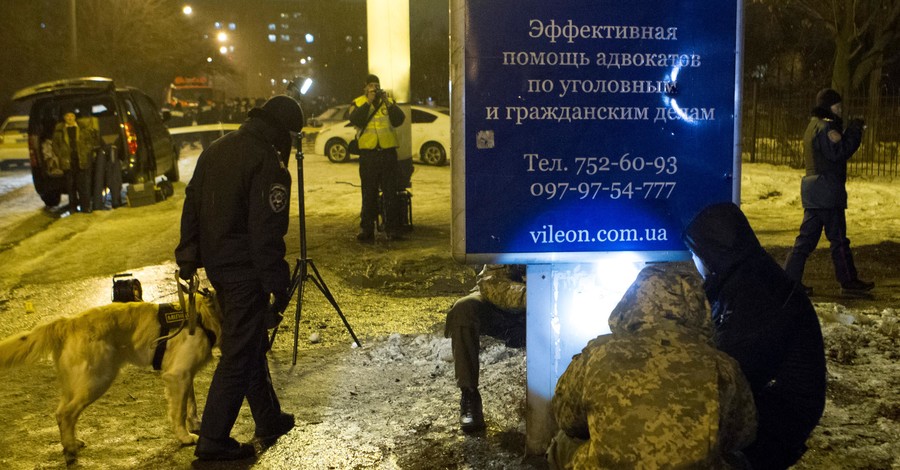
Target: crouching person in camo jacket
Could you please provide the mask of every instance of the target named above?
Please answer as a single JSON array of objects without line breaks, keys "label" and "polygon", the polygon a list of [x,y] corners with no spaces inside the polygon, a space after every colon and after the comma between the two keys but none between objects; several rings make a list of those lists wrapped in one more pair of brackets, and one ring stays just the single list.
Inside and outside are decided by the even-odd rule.
[{"label": "crouching person in camo jacket", "polygon": [[610,315],[609,322],[612,333],[595,338],[575,357],[558,381],[552,404],[560,430],[547,452],[551,469],[633,468],[746,468],[740,450],[754,440],[756,425],[755,409],[749,386],[736,361],[713,346],[710,316],[700,280],[688,263],[666,263],[645,267]]},{"label": "crouching person in camo jacket", "polygon": [[482,401],[478,388],[480,369],[479,365],[480,335],[484,334],[503,340],[508,347],[520,348],[525,346],[526,265],[488,265],[484,266],[476,280],[476,287],[469,295],[457,300],[448,312],[445,327],[445,337],[451,338],[456,380],[461,390],[460,413],[460,428],[467,433],[477,433],[485,429]]}]

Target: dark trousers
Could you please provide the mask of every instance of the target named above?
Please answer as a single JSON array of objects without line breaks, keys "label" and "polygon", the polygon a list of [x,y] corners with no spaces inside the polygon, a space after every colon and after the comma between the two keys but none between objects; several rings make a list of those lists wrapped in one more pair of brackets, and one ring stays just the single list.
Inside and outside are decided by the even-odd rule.
[{"label": "dark trousers", "polygon": [[201,422],[200,436],[213,440],[227,439],[237,418],[244,398],[246,398],[257,429],[271,429],[281,412],[280,404],[272,385],[266,357],[268,343],[265,326],[265,314],[269,300],[258,281],[219,282],[212,280],[222,312],[222,336],[220,342],[221,356],[211,382]]},{"label": "dark trousers", "polygon": [[73,213],[77,211],[79,204],[82,212],[87,212],[91,211],[91,171],[73,167],[66,174],[67,189],[69,201],[69,211]]},{"label": "dark trousers", "polygon": [[831,255],[837,280],[842,285],[857,279],[858,275],[850,248],[850,241],[846,236],[846,221],[844,209],[805,209],[799,233],[795,240],[794,246],[785,263],[785,270],[790,278],[798,282],[802,281],[803,274],[806,262],[810,254],[815,250],[824,228],[825,235],[831,245]]},{"label": "dark trousers", "polygon": [[108,156],[107,152],[100,152],[97,157],[94,163],[92,196],[94,209],[100,210],[104,208],[105,204],[104,189],[109,188],[112,206],[117,207],[122,206],[121,192],[122,186],[121,163],[117,158]]},{"label": "dark trousers", "polygon": [[523,347],[525,343],[525,313],[510,313],[497,308],[483,299],[480,293],[473,293],[456,301],[448,313],[445,325],[445,337],[450,337],[457,383],[460,388],[477,388],[479,381],[479,353],[480,345],[479,336],[483,334],[503,340],[510,347]]},{"label": "dark trousers", "polygon": [[361,148],[359,163],[362,201],[360,226],[363,232],[373,233],[379,212],[379,204],[378,200],[379,190],[383,193],[385,218],[384,226],[385,232],[392,233],[398,230],[400,222],[400,204],[397,196],[399,173],[396,148],[371,150]]},{"label": "dark trousers", "polygon": [[758,423],[756,440],[742,451],[754,469],[779,470],[787,469],[798,461],[807,450],[806,441],[816,426],[822,414],[823,409],[808,406],[795,400],[786,400],[778,393],[769,393],[765,391],[753,395],[758,412]]}]

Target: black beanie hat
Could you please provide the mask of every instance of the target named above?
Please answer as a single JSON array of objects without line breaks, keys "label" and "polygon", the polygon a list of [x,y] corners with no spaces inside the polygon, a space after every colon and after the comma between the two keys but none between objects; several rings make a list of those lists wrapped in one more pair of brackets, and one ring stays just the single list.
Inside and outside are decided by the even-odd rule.
[{"label": "black beanie hat", "polygon": [[366,80],[365,84],[373,83],[377,83],[380,84],[380,80],[377,76],[373,74],[369,74],[366,78]]},{"label": "black beanie hat", "polygon": [[[278,95],[271,98],[264,103],[261,108],[254,108],[247,114],[251,117],[258,116],[268,121],[278,125],[284,130],[292,132],[300,132],[304,124],[304,115],[299,103],[294,99],[286,95]],[[260,114],[264,114],[265,116],[259,116]]]},{"label": "black beanie hat", "polygon": [[829,110],[832,105],[842,102],[841,96],[838,92],[834,90],[829,88],[825,88],[818,92],[816,99],[816,106],[824,109]]}]

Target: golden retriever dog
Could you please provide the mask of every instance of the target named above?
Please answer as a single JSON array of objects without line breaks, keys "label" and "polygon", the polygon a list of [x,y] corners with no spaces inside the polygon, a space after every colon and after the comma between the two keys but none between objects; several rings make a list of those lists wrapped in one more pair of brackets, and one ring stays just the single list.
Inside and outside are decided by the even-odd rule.
[{"label": "golden retriever dog", "polygon": [[[56,366],[61,395],[56,415],[66,462],[71,464],[84,443],[76,438],[75,425],[81,413],[108,390],[123,364],[129,363],[142,367],[152,366],[162,331],[161,324],[167,316],[171,320],[185,317],[180,310],[166,315],[170,310],[154,303],[132,302],[112,304],[90,309],[74,317],[60,318],[36,327],[31,331],[11,336],[0,342],[0,368],[32,363],[51,355]],[[190,431],[200,429],[193,385],[194,376],[212,357],[212,348],[221,334],[221,314],[213,292],[203,296],[197,295],[198,326],[192,336],[186,324],[182,330],[169,323],[171,337],[167,341],[160,367],[168,401],[168,417],[180,442],[185,445],[195,444],[198,436]]]}]

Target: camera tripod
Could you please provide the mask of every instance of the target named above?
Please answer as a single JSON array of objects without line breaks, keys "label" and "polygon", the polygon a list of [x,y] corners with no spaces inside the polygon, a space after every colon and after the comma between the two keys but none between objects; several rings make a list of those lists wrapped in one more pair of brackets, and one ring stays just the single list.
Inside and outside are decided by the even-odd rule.
[{"label": "camera tripod", "polygon": [[[335,299],[315,265],[314,261],[307,256],[304,183],[303,163],[304,157],[302,146],[303,134],[297,137],[296,153],[298,190],[299,220],[300,254],[293,271],[291,286],[289,293],[289,299],[297,292],[297,305],[294,320],[294,329],[292,365],[296,365],[299,336],[299,326],[302,314],[304,283],[308,280],[314,284],[330,303],[337,313],[357,346],[362,346],[357,338]],[[270,347],[277,332],[277,327],[271,336]]]}]

